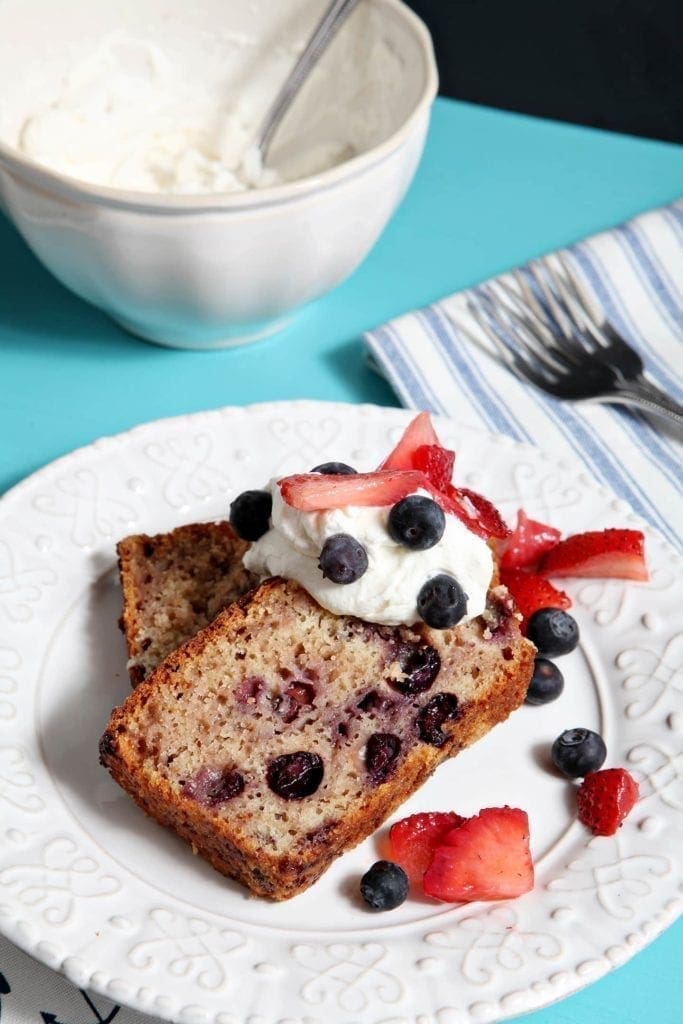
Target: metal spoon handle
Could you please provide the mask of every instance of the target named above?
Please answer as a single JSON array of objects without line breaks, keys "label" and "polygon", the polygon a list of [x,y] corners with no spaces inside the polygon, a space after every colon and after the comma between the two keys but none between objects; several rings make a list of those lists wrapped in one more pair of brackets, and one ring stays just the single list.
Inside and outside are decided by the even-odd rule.
[{"label": "metal spoon handle", "polygon": [[254,140],[253,146],[264,159],[272,139],[290,105],[312,70],[322,53],[347,17],[361,0],[332,0],[320,21],[314,30],[303,51],[268,111]]}]

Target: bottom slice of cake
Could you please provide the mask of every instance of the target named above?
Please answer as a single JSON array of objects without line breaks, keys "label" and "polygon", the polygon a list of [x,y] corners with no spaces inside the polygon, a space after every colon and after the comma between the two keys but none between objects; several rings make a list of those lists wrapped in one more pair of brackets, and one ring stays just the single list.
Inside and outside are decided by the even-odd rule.
[{"label": "bottom slice of cake", "polygon": [[297,584],[273,578],[220,613],[214,621],[167,658],[113,713],[100,745],[101,760],[114,778],[151,817],[172,829],[221,872],[241,882],[254,894],[277,900],[287,899],[314,883],[336,857],[368,836],[445,760],[502,721],[524,700],[536,649],[522,637],[505,587],[491,590],[486,614],[457,628],[437,632],[424,626],[384,627],[326,612]]}]

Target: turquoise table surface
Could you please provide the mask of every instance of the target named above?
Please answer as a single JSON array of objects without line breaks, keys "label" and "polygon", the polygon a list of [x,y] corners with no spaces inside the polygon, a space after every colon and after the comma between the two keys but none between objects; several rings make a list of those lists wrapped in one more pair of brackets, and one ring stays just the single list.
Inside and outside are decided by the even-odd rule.
[{"label": "turquoise table surface", "polygon": [[[224,405],[268,400],[306,398],[397,405],[392,390],[365,365],[360,332],[391,317],[483,279],[506,268],[676,198],[683,190],[683,148],[543,121],[440,99],[436,104],[424,160],[403,205],[364,264],[338,290],[302,311],[284,332],[254,345],[207,354],[160,349],[131,338],[100,313],[68,293],[41,267],[6,220],[0,218],[0,493],[44,464],[74,448],[148,420]],[[680,965],[683,954],[683,925],[680,921],[624,966],[569,999],[523,1018],[530,1024],[671,1024],[680,1021]]]}]

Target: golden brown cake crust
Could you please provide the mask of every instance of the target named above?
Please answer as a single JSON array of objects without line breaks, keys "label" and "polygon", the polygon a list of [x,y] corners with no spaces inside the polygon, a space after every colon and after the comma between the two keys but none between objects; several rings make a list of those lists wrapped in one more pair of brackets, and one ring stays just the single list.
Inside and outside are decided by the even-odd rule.
[{"label": "golden brown cake crust", "polygon": [[[215,620],[171,655],[113,712],[100,746],[101,760],[115,779],[151,817],[174,830],[219,871],[245,884],[254,894],[281,901],[310,886],[336,857],[368,836],[445,760],[504,720],[524,699],[533,664],[534,647],[522,637],[506,591],[499,587],[491,593],[486,615],[451,631],[379,627],[326,612],[296,584],[274,578],[218,614]],[[286,800],[268,788],[268,767],[279,755],[302,749],[319,751],[326,770],[319,789],[303,799]],[[196,797],[204,773],[221,761],[243,780],[243,789],[222,803],[210,804]],[[437,651],[441,667],[425,692],[404,692],[404,658],[428,648]],[[368,768],[367,742],[373,733],[399,736],[401,751],[387,776],[374,777]],[[435,730],[436,742],[426,741],[422,723],[435,693],[455,695],[458,713]],[[293,720],[280,717],[290,681],[300,703]]]},{"label": "golden brown cake crust", "polygon": [[170,532],[151,536],[143,534],[126,537],[117,545],[120,580],[123,593],[123,610],[120,621],[128,652],[128,669],[132,685],[137,685],[169,654],[211,621],[217,613],[256,584],[256,578],[242,566],[242,558],[248,544],[237,537],[228,522],[211,522],[182,526]]}]

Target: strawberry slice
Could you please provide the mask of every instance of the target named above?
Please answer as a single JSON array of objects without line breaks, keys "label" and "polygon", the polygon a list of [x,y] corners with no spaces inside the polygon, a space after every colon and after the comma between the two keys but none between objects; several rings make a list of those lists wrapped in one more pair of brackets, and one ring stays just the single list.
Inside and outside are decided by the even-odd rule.
[{"label": "strawberry slice", "polygon": [[455,452],[442,447],[438,444],[426,444],[416,447],[412,457],[412,468],[422,471],[433,486],[443,492],[451,483],[455,459]]},{"label": "strawberry slice", "polygon": [[439,440],[432,425],[429,413],[421,412],[408,425],[396,446],[378,467],[380,471],[416,468],[413,463],[413,456],[417,448],[427,445],[440,447]]},{"label": "strawberry slice", "polygon": [[529,826],[527,813],[517,808],[485,808],[448,834],[444,843],[436,848],[432,861],[423,878],[424,893],[445,902],[469,902],[477,900],[496,900],[516,897],[532,890],[534,882],[534,872],[529,846]]},{"label": "strawberry slice", "polygon": [[421,883],[423,876],[431,861],[436,847],[444,842],[446,835],[466,820],[455,812],[422,812],[408,816],[391,826],[389,836],[393,860],[403,867],[412,883]]},{"label": "strawberry slice", "polygon": [[589,773],[584,779],[577,793],[578,819],[596,835],[614,835],[639,798],[639,787],[629,772],[622,768],[612,768]]},{"label": "strawberry slice", "polygon": [[555,528],[530,518],[526,514],[522,508],[517,511],[517,524],[504,549],[500,563],[502,569],[534,568],[545,553],[555,547],[560,540],[561,532]]},{"label": "strawberry slice", "polygon": [[471,530],[482,538],[487,539],[494,537],[503,538],[509,536],[510,530],[493,504],[480,494],[467,488],[458,488],[451,484],[444,490],[441,502],[443,509],[454,514]]},{"label": "strawberry slice", "polygon": [[429,489],[427,480],[421,472],[414,470],[395,470],[361,474],[332,476],[318,473],[293,475],[279,480],[278,484],[284,501],[291,506],[300,510],[310,512],[353,505],[358,506],[385,506],[392,505],[420,488]]},{"label": "strawberry slice", "polygon": [[568,609],[572,603],[568,595],[554,587],[548,580],[539,575],[516,569],[507,569],[500,572],[501,582],[507,587],[524,619],[524,626],[533,613],[542,608],[552,607],[553,608]]},{"label": "strawberry slice", "polygon": [[641,531],[629,529],[607,529],[600,531],[593,531],[572,535],[559,543],[542,558],[539,571],[545,575],[556,576],[603,577],[628,579],[644,581],[649,578],[644,552],[644,536]]}]

